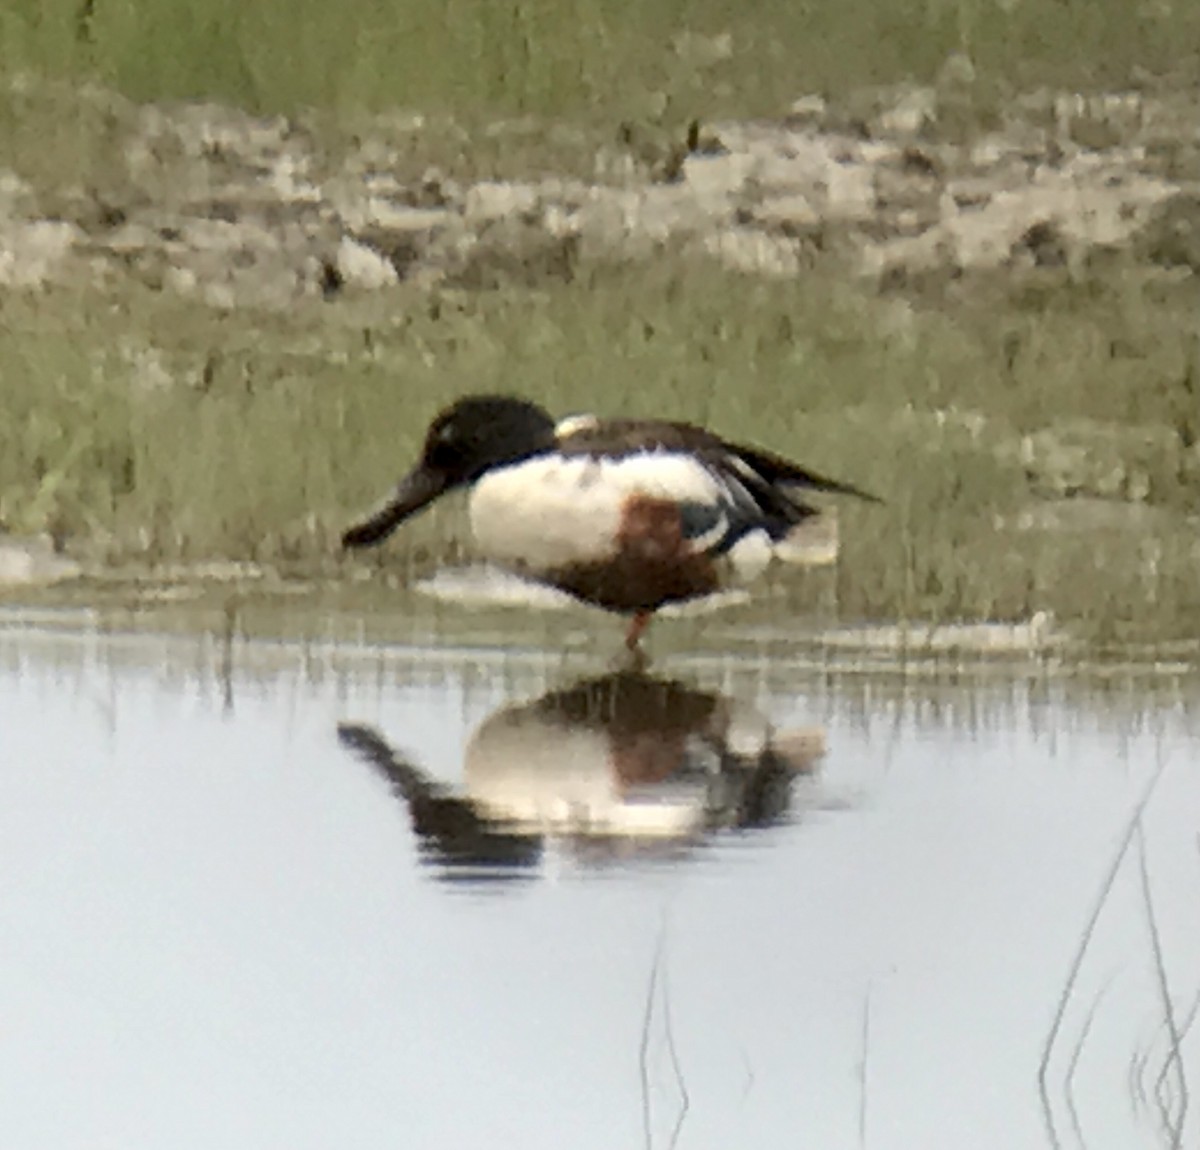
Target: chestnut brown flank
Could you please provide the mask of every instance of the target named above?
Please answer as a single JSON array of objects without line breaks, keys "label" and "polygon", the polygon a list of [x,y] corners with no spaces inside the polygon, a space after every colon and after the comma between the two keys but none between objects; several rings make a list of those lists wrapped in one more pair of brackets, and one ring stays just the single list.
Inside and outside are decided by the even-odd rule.
[{"label": "chestnut brown flank", "polygon": [[540,577],[575,596],[616,612],[650,611],[666,602],[686,600],[717,591],[719,587],[716,565],[709,556],[693,551],[683,534],[679,507],[669,500],[638,495],[625,502],[613,556],[603,560],[573,564],[544,574]]}]

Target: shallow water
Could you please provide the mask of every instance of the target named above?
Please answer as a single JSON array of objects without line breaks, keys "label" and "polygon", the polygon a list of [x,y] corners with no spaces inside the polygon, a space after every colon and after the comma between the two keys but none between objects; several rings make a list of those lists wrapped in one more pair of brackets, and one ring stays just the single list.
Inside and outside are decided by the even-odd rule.
[{"label": "shallow water", "polygon": [[537,1147],[690,1146],[1144,1146],[1194,1141],[1200,1121],[1180,1109],[1200,1064],[1200,1042],[1190,1025],[1200,991],[1200,694],[1189,677],[1129,668],[1067,674],[1046,663],[918,668],[918,674],[832,663],[677,656],[660,669],[676,686],[608,678],[600,665],[517,649],[249,641],[111,632],[0,618],[0,714],[4,799],[0,806],[0,1112],[10,1147]]}]

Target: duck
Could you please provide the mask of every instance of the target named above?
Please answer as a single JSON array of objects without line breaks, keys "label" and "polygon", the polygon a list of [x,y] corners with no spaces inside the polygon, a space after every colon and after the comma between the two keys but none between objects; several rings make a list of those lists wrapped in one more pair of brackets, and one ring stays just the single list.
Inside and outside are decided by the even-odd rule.
[{"label": "duck", "polygon": [[480,553],[497,567],[567,593],[575,599],[630,618],[624,645],[635,653],[655,612],[661,607],[700,598],[754,581],[775,557],[786,557],[789,538],[821,512],[804,499],[808,491],[847,496],[874,503],[881,501],[866,490],[820,475],[766,449],[732,443],[706,428],[686,422],[576,415],[556,420],[540,404],[510,395],[467,395],[440,412],[428,428],[419,459],[383,502],[342,534],[342,546],[351,550],[375,546],[440,497],[467,489],[471,533]]}]

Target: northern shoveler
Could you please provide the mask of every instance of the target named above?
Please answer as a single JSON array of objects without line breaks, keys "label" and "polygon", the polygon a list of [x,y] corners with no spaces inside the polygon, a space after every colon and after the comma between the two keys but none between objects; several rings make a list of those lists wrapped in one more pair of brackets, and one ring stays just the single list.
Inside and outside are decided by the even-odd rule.
[{"label": "northern shoveler", "polygon": [[655,610],[665,604],[692,599],[756,577],[799,526],[819,513],[799,498],[804,491],[839,493],[878,502],[874,495],[821,476],[769,451],[732,444],[702,428],[685,423],[576,416],[557,422],[535,403],[508,396],[464,397],[437,416],[428,431],[420,460],[381,506],[342,535],[345,548],[379,544],[404,521],[448,491],[470,487],[469,511],[472,533],[483,554],[499,566],[537,580],[611,611],[633,615],[625,643],[633,651]]}]

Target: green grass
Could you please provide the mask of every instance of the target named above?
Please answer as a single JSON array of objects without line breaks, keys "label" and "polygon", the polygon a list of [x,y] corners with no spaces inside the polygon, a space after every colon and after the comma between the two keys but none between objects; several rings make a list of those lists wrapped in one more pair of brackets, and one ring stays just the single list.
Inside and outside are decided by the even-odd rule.
[{"label": "green grass", "polygon": [[0,72],[27,71],[71,79],[92,77],[137,100],[214,99],[252,109],[292,112],[303,106],[376,109],[410,107],[486,120],[517,114],[618,118],[656,108],[679,117],[778,112],[803,91],[845,94],[866,84],[904,80],[933,81],[951,52],[969,51],[982,78],[1021,89],[1043,84],[1070,87],[1121,86],[1141,73],[1195,72],[1200,32],[1200,9],[1191,4],[1093,0],[760,0],[750,8],[723,0],[339,0],[25,0],[7,0],[0,15]]},{"label": "green grass", "polygon": [[[1143,279],[1131,260],[1074,276],[1047,272],[926,298],[878,298],[822,264],[793,283],[760,282],[666,253],[651,267],[585,263],[568,282],[543,273],[536,289],[499,277],[501,289],[429,295],[403,289],[369,300],[300,304],[290,316],[223,315],[128,284],[108,298],[63,290],[0,299],[0,528],[59,533],[72,547],[114,560],[250,558],[311,571],[335,563],[336,538],[347,517],[378,496],[413,456],[430,415],[465,390],[527,393],[559,412],[584,409],[690,418],[788,453],[888,496],[885,510],[846,507],[836,599],[849,617],[1007,618],[1045,607],[1108,634],[1152,625],[1176,632],[1200,618],[1187,512],[1197,499],[1200,361],[1195,288]],[[134,100],[210,99],[260,112],[306,113],[302,123],[344,142],[360,114],[407,108],[432,117],[397,163],[416,178],[429,162],[473,172],[590,171],[600,143],[613,143],[620,120],[673,139],[681,122],[725,115],[782,115],[796,95],[817,91],[841,99],[879,82],[938,82],[950,54],[968,52],[978,78],[962,110],[970,132],[1011,94],[1037,87],[1111,89],[1161,76],[1186,85],[1200,72],[1200,4],[1088,0],[763,0],[751,9],[718,0],[525,0],[342,0],[10,0],[0,7],[0,153],[34,187],[44,215],[79,187],[120,203],[134,192],[120,154],[134,109],[104,95],[110,89]],[[1037,446],[1047,429],[1076,436],[1097,489],[1148,499],[1166,516],[1150,533],[1074,540],[1011,531],[1011,522],[1055,481]],[[455,550],[454,508],[417,521],[380,561],[411,568]],[[499,119],[528,116],[523,134],[489,134]],[[1080,582],[1079,571],[1100,565],[1101,577]]]},{"label": "green grass", "polygon": [[[337,535],[350,517],[378,498],[411,462],[433,412],[464,391],[502,391],[529,394],[554,410],[667,415],[706,422],[732,437],[762,443],[886,496],[886,508],[845,505],[838,601],[845,617],[1016,618],[1043,607],[1115,634],[1160,618],[1186,630],[1200,605],[1184,511],[1197,496],[1195,457],[1178,428],[1191,396],[1195,298],[1128,283],[1013,298],[937,310],[874,297],[823,275],[781,285],[721,272],[709,264],[665,261],[656,267],[593,266],[555,289],[394,295],[364,301],[302,305],[290,316],[236,320],[143,290],[114,301],[62,292],[6,301],[0,348],[0,523],[15,531],[55,530],[76,549],[114,560],[254,559],[310,574],[337,565]],[[1045,480],[1022,457],[1022,436],[1075,421],[1102,438],[1115,463],[1138,477],[1165,519],[1152,539],[1135,533],[1065,540],[1003,529],[1034,501]],[[453,504],[415,522],[371,561],[404,572],[457,553],[463,527]],[[1144,549],[1153,545],[1161,556],[1150,578]]]}]

